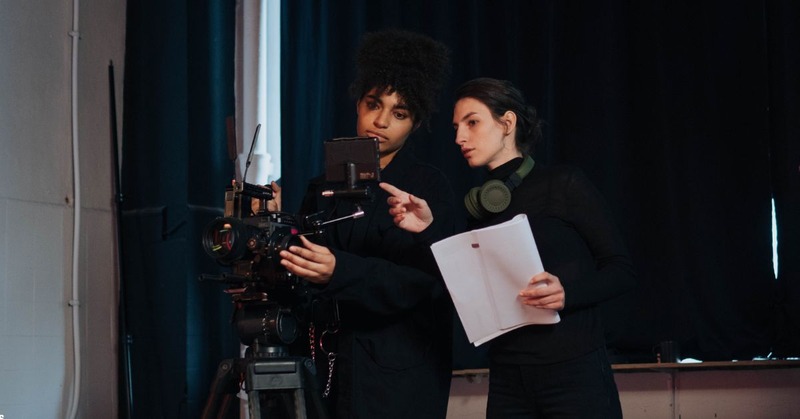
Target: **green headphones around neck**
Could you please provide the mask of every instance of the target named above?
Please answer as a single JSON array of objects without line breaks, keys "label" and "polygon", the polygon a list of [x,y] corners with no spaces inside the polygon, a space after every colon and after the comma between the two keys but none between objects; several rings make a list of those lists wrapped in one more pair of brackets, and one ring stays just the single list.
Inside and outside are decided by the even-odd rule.
[{"label": "green headphones around neck", "polygon": [[519,168],[504,181],[496,179],[490,180],[486,182],[481,186],[472,188],[464,199],[465,206],[470,215],[476,219],[481,219],[493,214],[501,212],[507,208],[511,201],[511,193],[533,169],[535,162],[530,156],[525,155],[522,163]]}]

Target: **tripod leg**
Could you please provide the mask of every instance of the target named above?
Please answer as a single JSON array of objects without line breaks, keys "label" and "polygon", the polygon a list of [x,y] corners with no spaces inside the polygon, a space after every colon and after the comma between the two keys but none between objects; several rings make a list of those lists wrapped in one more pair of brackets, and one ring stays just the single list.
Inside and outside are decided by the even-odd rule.
[{"label": "tripod leg", "polygon": [[248,391],[248,403],[250,415],[250,419],[262,419],[260,391]]},{"label": "tripod leg", "polygon": [[305,392],[304,389],[295,389],[293,392],[294,397],[293,398],[295,413],[295,417],[298,419],[307,419],[306,410]]},{"label": "tripod leg", "polygon": [[220,363],[215,377],[212,383],[207,401],[202,412],[201,419],[209,419],[238,418],[238,415],[230,413],[231,400],[238,390],[238,381],[235,376],[234,371],[234,360],[226,360]]}]

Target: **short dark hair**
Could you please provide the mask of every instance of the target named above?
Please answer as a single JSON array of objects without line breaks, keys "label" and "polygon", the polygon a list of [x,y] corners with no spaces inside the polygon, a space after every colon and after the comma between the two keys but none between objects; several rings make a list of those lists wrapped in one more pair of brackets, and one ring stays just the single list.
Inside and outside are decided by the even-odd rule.
[{"label": "short dark hair", "polygon": [[517,117],[517,130],[515,139],[517,147],[524,153],[531,154],[535,145],[542,137],[541,122],[534,107],[527,104],[526,100],[522,92],[509,81],[490,78],[476,78],[465,83],[458,87],[455,94],[455,101],[468,97],[478,100],[489,108],[495,120],[499,120],[508,110],[515,113]]},{"label": "short dark hair", "polygon": [[435,100],[437,95],[450,72],[450,50],[441,43],[421,34],[394,29],[384,31],[368,33],[364,36],[357,55],[357,75],[350,87],[350,92],[355,100],[359,100],[372,89],[376,89],[381,93],[391,93],[396,92],[401,96],[408,108],[414,122],[418,124],[427,124],[432,114],[436,109]]}]

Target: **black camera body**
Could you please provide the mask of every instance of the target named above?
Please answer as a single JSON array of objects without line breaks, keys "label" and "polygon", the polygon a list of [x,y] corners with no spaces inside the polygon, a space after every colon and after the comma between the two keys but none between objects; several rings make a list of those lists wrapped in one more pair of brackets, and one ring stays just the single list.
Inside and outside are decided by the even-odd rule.
[{"label": "black camera body", "polygon": [[[322,192],[324,196],[334,199],[345,199],[356,202],[357,211],[348,216],[330,220],[321,220],[322,214],[313,214],[302,216],[284,212],[270,212],[266,210],[268,201],[274,198],[272,188],[234,180],[225,190],[224,217],[215,218],[203,231],[202,244],[206,253],[222,265],[231,267],[231,272],[219,276],[201,275],[201,279],[226,283],[231,286],[224,292],[231,294],[235,305],[234,321],[242,344],[264,348],[293,343],[299,332],[298,308],[308,301],[307,283],[281,266],[280,252],[294,245],[301,246],[300,234],[313,238],[323,233],[326,226],[363,216],[359,202],[372,198],[371,189],[362,183],[380,181],[379,144],[377,138],[356,137],[336,139],[326,142],[326,180],[343,187]],[[259,201],[258,211],[253,213],[253,200]]]},{"label": "black camera body", "polygon": [[232,186],[226,189],[226,206],[225,215],[212,221],[204,231],[202,241],[206,253],[223,265],[232,266],[232,273],[225,276],[229,282],[260,283],[276,286],[292,281],[291,275],[281,267],[279,253],[292,245],[300,245],[299,234],[303,233],[299,217],[289,213],[261,211],[253,215],[242,216],[243,211],[250,211],[250,203],[253,198],[265,201],[272,198],[271,190],[255,196],[244,192],[245,188],[266,188],[255,185],[238,184],[234,181]]}]

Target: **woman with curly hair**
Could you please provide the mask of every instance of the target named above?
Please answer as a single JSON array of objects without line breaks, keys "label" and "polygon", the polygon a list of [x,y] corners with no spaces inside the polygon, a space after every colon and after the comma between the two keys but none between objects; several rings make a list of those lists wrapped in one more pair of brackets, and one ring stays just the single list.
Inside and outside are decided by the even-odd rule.
[{"label": "woman with curly hair", "polygon": [[[334,418],[442,418],[446,416],[451,374],[451,332],[452,306],[425,240],[394,225],[389,215],[385,192],[376,187],[376,197],[362,206],[366,216],[326,228],[325,242],[316,244],[302,236],[302,244],[281,252],[282,264],[287,270],[311,283],[319,304],[314,316],[318,318],[326,302],[335,307],[324,328],[326,335],[313,343],[323,385],[330,390],[328,398]],[[350,89],[357,111],[356,132],[358,136],[379,138],[381,178],[424,198],[438,214],[452,214],[453,195],[448,182],[440,170],[419,160],[405,146],[408,137],[421,126],[427,124],[434,109],[435,98],[449,71],[448,48],[423,35],[397,30],[366,34],[357,56],[357,76]],[[310,182],[300,213],[309,214],[324,211],[328,220],[354,213],[355,203],[322,197],[321,192],[329,187],[321,177]],[[453,233],[452,217],[442,216],[438,229]]]}]

